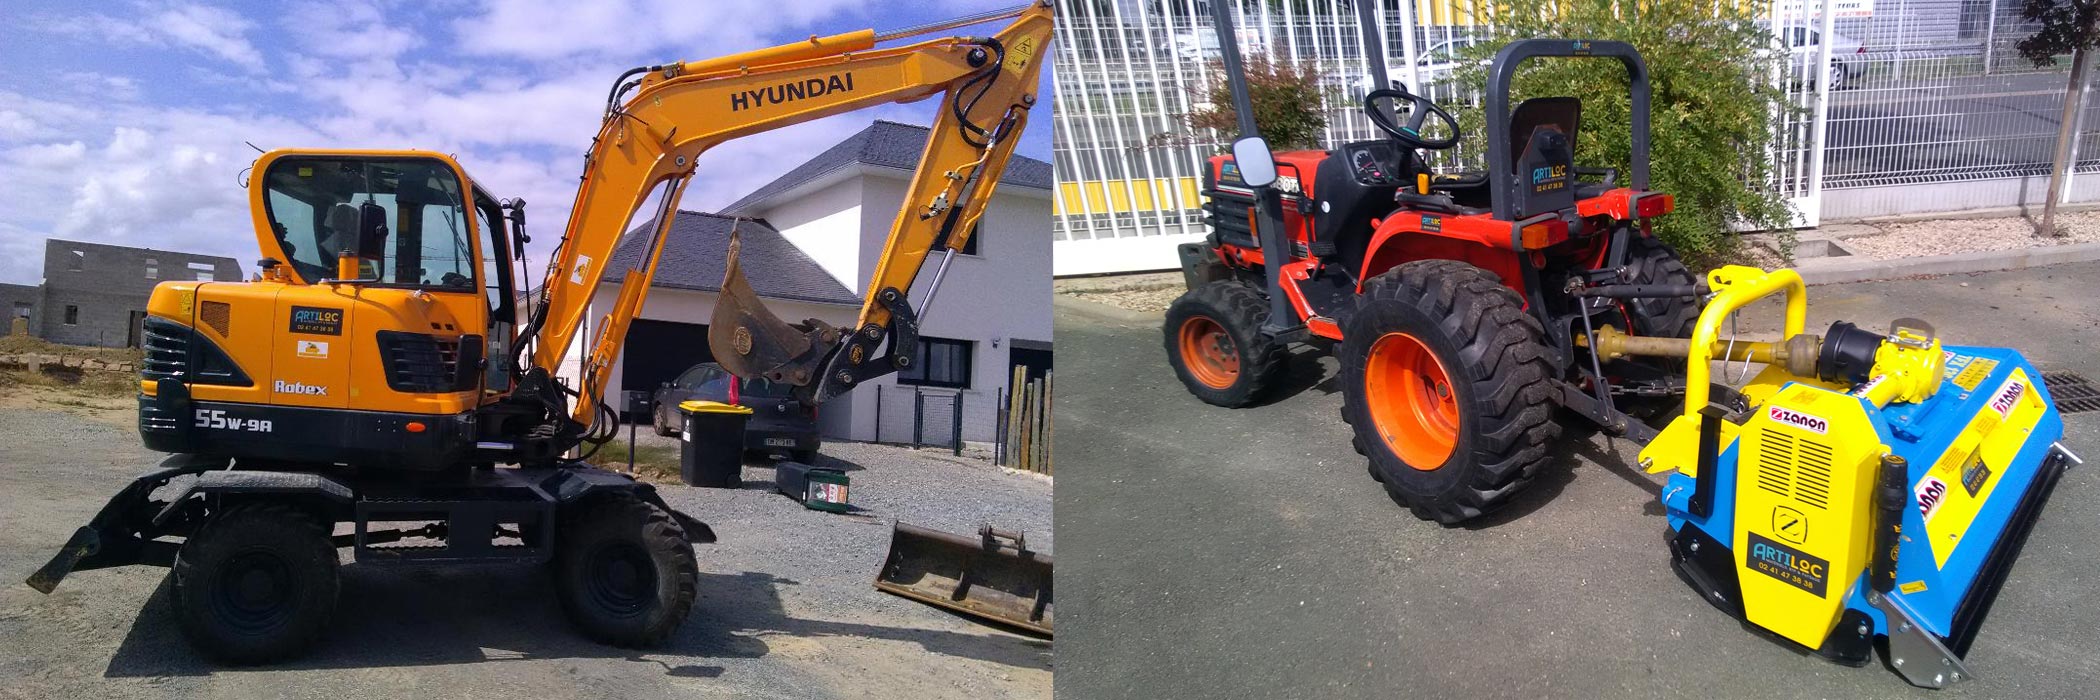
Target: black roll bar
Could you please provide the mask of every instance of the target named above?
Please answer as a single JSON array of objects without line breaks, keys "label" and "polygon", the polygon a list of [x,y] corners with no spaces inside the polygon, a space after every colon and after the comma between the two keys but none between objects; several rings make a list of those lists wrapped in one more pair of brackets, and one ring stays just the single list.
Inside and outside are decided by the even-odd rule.
[{"label": "black roll bar", "polygon": [[1514,41],[1503,47],[1493,58],[1487,94],[1488,171],[1491,181],[1494,219],[1512,221],[1517,188],[1521,186],[1514,165],[1509,134],[1511,110],[1510,99],[1511,83],[1516,70],[1524,61],[1538,57],[1616,58],[1628,69],[1631,97],[1631,188],[1645,191],[1649,185],[1651,89],[1648,70],[1642,57],[1630,44],[1618,41],[1532,38]]}]

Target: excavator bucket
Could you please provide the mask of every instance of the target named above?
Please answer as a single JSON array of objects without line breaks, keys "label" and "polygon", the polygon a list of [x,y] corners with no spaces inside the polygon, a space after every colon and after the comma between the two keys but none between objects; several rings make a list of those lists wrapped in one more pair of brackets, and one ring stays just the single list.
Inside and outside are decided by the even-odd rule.
[{"label": "excavator bucket", "polygon": [[1052,592],[1052,556],[1028,550],[1023,536],[984,526],[975,538],[916,526],[901,522],[895,523],[890,551],[874,585],[879,590],[1045,635],[1053,635]]},{"label": "excavator bucket", "polygon": [[759,377],[804,388],[813,382],[816,368],[838,343],[839,333],[822,321],[811,319],[799,324],[788,323],[767,309],[742,272],[740,261],[740,236],[732,229],[727,256],[725,276],[709,328],[709,344],[715,359],[722,367],[738,377]]}]

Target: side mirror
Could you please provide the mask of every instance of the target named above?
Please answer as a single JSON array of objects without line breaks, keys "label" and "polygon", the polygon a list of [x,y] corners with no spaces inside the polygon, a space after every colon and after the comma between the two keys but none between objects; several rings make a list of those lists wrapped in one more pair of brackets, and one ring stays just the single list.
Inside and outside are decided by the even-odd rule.
[{"label": "side mirror", "polygon": [[1268,145],[1261,137],[1247,137],[1235,141],[1232,145],[1233,156],[1243,182],[1252,187],[1263,187],[1272,184],[1276,179],[1276,167]]},{"label": "side mirror", "polygon": [[387,213],[383,206],[368,200],[359,206],[358,256],[367,259],[383,259],[385,255],[385,241],[389,234],[386,223]]}]

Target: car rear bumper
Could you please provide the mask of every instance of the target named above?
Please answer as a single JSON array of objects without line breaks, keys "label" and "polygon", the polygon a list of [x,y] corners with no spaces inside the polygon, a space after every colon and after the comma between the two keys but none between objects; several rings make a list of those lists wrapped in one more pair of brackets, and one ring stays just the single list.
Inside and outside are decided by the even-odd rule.
[{"label": "car rear bumper", "polygon": [[755,426],[747,426],[745,434],[745,445],[748,450],[759,451],[814,451],[820,447],[821,439],[818,433],[812,430],[789,430],[771,429]]}]

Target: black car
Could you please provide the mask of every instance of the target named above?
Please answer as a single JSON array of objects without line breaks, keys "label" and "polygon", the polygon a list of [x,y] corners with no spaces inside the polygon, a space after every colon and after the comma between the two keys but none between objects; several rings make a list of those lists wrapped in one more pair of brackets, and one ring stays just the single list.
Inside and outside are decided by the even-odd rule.
[{"label": "black car", "polygon": [[660,386],[654,393],[653,424],[658,435],[673,436],[679,434],[683,418],[678,408],[679,403],[690,400],[707,400],[747,406],[754,410],[746,428],[746,450],[784,454],[795,460],[807,461],[819,450],[821,440],[816,422],[816,407],[803,405],[792,397],[789,387],[758,378],[740,381],[716,363],[708,362],[692,366],[673,381]]}]

